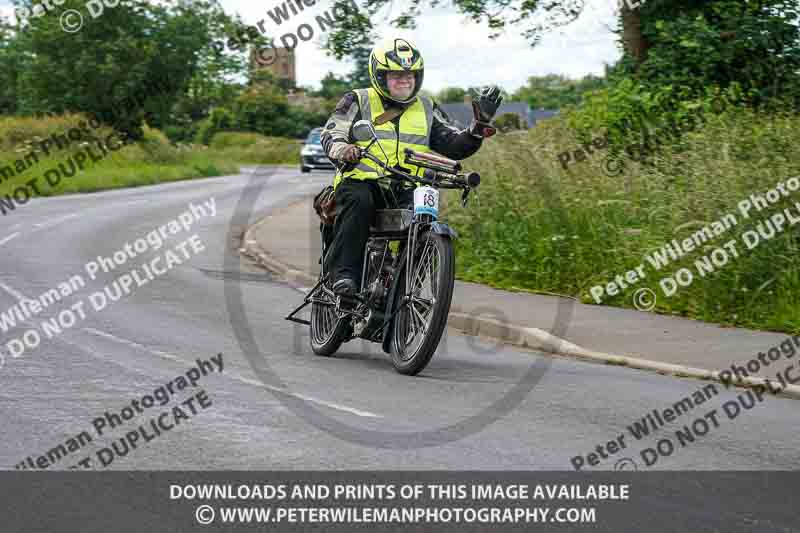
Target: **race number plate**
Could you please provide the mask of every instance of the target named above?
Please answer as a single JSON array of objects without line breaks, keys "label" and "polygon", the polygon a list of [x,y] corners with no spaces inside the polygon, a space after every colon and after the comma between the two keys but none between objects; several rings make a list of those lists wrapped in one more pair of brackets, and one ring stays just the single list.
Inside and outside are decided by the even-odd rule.
[{"label": "race number plate", "polygon": [[426,214],[431,215],[434,219],[438,218],[439,192],[437,189],[426,186],[420,186],[415,189],[414,194],[414,214]]}]

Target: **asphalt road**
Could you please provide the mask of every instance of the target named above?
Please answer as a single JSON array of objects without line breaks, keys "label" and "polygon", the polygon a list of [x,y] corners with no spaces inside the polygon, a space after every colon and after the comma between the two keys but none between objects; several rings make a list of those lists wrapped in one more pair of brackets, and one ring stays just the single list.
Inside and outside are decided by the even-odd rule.
[{"label": "asphalt road", "polygon": [[[344,345],[337,358],[313,356],[304,329],[282,319],[303,298],[299,289],[272,277],[237,253],[244,224],[319,187],[331,178],[326,174],[304,175],[285,169],[87,195],[35,200],[0,221],[0,312],[5,312],[23,298],[34,298],[79,273],[87,285],[1,335],[4,359],[0,374],[0,421],[4,436],[0,445],[0,466],[11,470],[30,455],[32,462],[85,431],[93,440],[52,461],[51,469],[69,468],[89,456],[92,468],[103,469],[98,451],[109,447],[128,432],[157,419],[175,426],[123,453],[115,452],[108,469],[480,469],[571,470],[573,456],[586,456],[603,444],[607,458],[598,457],[596,469],[646,469],[639,451],[667,437],[675,449],[649,469],[737,470],[794,469],[800,461],[795,435],[797,404],[792,400],[769,398],[731,420],[722,407],[743,391],[723,391],[648,437],[636,441],[627,427],[653,410],[669,408],[707,383],[556,358],[530,393],[517,398],[506,396],[534,363],[545,366],[545,356],[466,337],[449,330],[445,345],[422,374],[414,379],[396,374],[379,346],[355,342]],[[150,250],[92,281],[84,267],[99,256],[108,256],[182,214],[190,202],[198,206],[213,197],[216,213],[173,235],[159,252]],[[195,233],[205,249],[180,256],[181,263],[97,312],[88,298],[121,275],[178,246]],[[176,392],[167,405],[152,407],[99,436],[92,423],[107,411],[116,413],[169,382]],[[71,321],[61,311],[82,302],[85,316],[61,331],[15,358],[5,346],[48,319]],[[196,388],[179,389],[175,378],[188,372],[198,358],[206,360],[222,352],[225,367],[200,378]],[[209,399],[182,406],[183,420],[170,409],[202,388]],[[242,307],[255,347],[242,340],[243,317],[233,310]],[[696,440],[681,444],[675,433],[687,424]],[[611,453],[605,443],[622,435],[626,447]],[[497,406],[513,400],[520,401],[509,413]],[[400,432],[393,447],[385,434]],[[262,382],[270,371],[278,377]],[[435,435],[436,445],[424,435]]]}]

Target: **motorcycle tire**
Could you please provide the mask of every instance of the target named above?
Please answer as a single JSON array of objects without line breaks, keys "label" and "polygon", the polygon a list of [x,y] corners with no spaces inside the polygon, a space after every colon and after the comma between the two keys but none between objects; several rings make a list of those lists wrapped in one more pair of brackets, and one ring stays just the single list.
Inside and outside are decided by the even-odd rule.
[{"label": "motorcycle tire", "polygon": [[[424,284],[428,277],[436,280],[430,284],[433,301],[428,312],[425,316],[427,323],[418,345],[409,353],[408,335],[411,322],[412,304],[417,311],[417,317],[420,316],[418,303],[408,304],[398,311],[393,321],[393,326],[391,332],[391,355],[393,364],[397,372],[407,375],[416,375],[428,365],[438,346],[445,328],[451,304],[455,273],[455,256],[453,242],[446,236],[427,231],[419,235],[417,257],[414,266],[416,277],[412,292],[419,296],[421,292],[416,285],[420,281]],[[399,281],[400,292],[405,293],[407,271],[404,270]],[[425,277],[420,280],[421,270],[426,270]],[[436,263],[430,267],[425,267],[429,260]],[[419,319],[413,324],[420,324]]]}]

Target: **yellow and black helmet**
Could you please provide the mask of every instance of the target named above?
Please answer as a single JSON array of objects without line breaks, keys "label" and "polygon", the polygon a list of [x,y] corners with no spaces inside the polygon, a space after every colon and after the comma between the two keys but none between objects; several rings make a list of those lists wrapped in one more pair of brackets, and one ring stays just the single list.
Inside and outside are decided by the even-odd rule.
[{"label": "yellow and black helmet", "polygon": [[[413,101],[422,85],[424,74],[424,66],[421,53],[409,40],[398,38],[388,40],[376,45],[370,54],[369,67],[369,73],[372,86],[379,94],[388,99],[400,103],[407,103]],[[406,100],[399,100],[391,96],[388,89],[386,76],[389,71],[412,71],[415,75],[415,85],[412,94]]]}]

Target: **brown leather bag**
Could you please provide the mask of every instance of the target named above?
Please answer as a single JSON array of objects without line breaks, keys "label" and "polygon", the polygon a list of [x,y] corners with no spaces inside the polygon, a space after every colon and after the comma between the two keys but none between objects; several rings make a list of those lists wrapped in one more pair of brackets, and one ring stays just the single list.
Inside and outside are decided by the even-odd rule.
[{"label": "brown leather bag", "polygon": [[313,205],[316,212],[324,225],[333,225],[335,221],[335,212],[336,206],[334,188],[331,184],[325,187],[315,196]]}]

